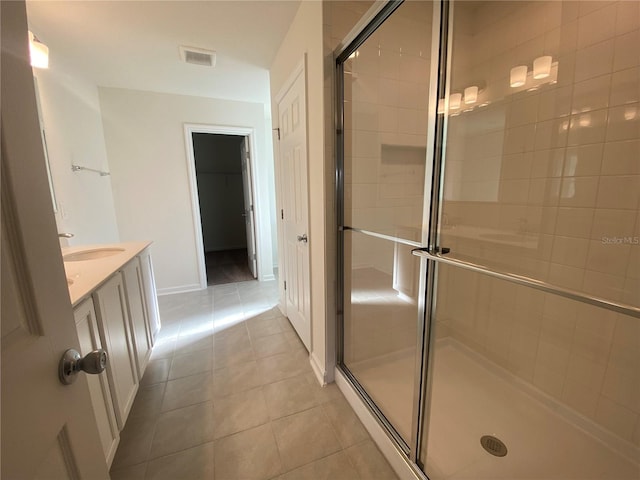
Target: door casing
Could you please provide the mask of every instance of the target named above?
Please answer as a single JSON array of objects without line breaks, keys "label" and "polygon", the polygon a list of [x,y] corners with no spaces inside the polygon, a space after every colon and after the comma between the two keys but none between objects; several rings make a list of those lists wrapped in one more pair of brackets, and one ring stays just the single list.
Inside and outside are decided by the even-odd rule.
[{"label": "door casing", "polygon": [[[193,133],[202,133],[243,136],[247,138],[250,153],[249,160],[251,173],[256,172],[255,157],[255,130],[250,127],[244,127],[198,124],[185,124],[184,128],[190,191],[194,232],[196,240],[196,251],[198,262],[198,274],[200,289],[207,289],[207,284],[204,245],[201,223],[202,223],[200,210],[196,175],[195,158],[192,137]],[[257,274],[260,281],[269,280],[260,267],[260,260],[263,247],[261,230],[258,226],[258,219],[268,211],[258,206],[256,187],[255,174],[251,175],[251,195],[254,207],[254,233],[256,253]]]}]

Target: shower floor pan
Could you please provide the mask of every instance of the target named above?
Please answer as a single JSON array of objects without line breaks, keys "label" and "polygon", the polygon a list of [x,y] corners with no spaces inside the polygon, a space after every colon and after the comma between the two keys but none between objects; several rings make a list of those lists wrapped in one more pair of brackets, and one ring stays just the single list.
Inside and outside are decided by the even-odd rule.
[{"label": "shower floor pan", "polygon": [[[578,417],[546,396],[454,340],[444,339],[438,343],[435,354],[436,372],[433,382],[431,409],[428,425],[428,452],[426,472],[431,480],[477,480],[481,479],[574,480],[592,479],[613,480],[640,480],[640,465],[630,460],[637,451],[628,442],[617,441],[626,448],[626,456],[616,451],[615,438],[604,431],[597,437],[583,428],[589,421]],[[407,405],[407,398],[411,398],[414,355],[409,350],[400,355],[352,366],[351,370],[402,435],[410,432],[411,412]],[[507,447],[507,455],[500,457],[492,455],[481,446],[480,439],[486,435],[497,437]]]}]

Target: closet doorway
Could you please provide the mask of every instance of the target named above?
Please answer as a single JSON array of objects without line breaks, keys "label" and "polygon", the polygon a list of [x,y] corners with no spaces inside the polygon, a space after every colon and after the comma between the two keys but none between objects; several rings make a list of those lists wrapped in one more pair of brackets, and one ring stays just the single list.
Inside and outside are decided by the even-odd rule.
[{"label": "closet doorway", "polygon": [[257,279],[257,264],[253,185],[252,176],[250,139],[249,135],[222,133],[214,133],[193,127],[188,129],[187,136],[189,151],[194,210],[199,213],[200,255],[200,269],[208,286],[252,280]]}]

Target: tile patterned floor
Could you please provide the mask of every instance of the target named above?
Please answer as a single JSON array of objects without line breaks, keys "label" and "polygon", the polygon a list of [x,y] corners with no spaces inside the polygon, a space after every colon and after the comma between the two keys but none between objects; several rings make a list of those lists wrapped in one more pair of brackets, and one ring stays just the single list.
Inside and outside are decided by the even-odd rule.
[{"label": "tile patterned floor", "polygon": [[288,321],[274,306],[277,298],[277,283],[252,281],[211,287],[204,291],[161,297],[159,301],[163,326],[125,428],[111,470],[112,480],[162,479],[225,480],[368,480],[372,479],[393,480],[397,478],[336,386],[320,387],[312,373],[307,353]]}]

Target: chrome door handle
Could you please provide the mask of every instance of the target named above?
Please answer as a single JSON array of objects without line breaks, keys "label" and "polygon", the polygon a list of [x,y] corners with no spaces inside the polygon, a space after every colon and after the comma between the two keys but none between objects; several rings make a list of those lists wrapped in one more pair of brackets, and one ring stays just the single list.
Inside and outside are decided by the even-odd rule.
[{"label": "chrome door handle", "polygon": [[62,384],[67,385],[71,384],[75,381],[77,373],[80,371],[91,374],[97,374],[101,373],[105,370],[107,363],[107,355],[106,351],[102,349],[98,349],[88,353],[85,357],[81,357],[80,353],[73,349],[69,349],[63,355],[59,364],[59,378]]},{"label": "chrome door handle", "polygon": [[298,241],[301,242],[307,243],[308,241],[307,233],[302,235],[298,235],[297,238]]}]

